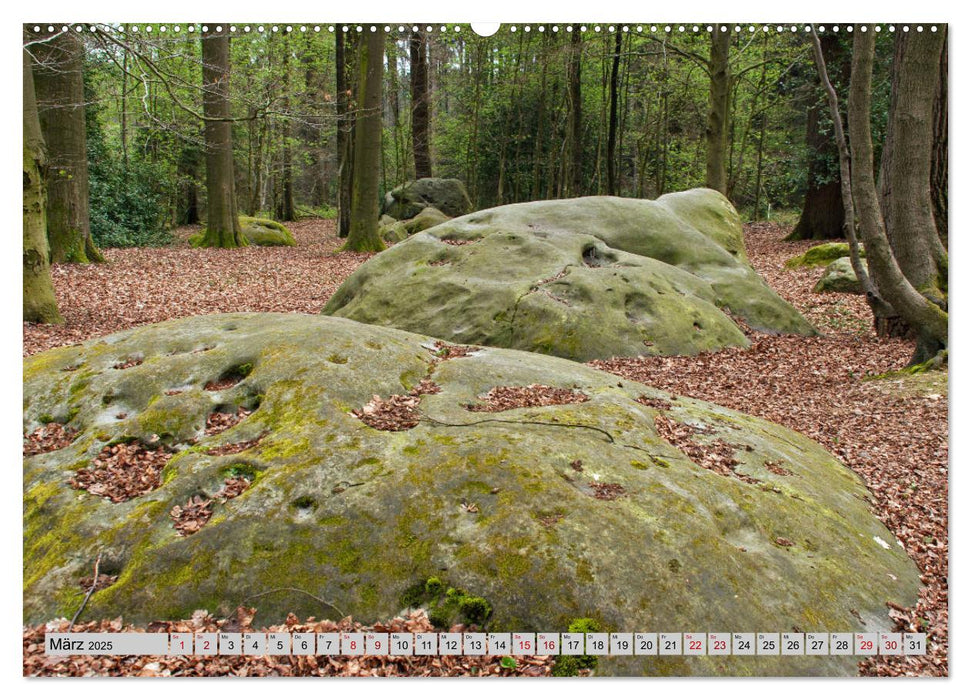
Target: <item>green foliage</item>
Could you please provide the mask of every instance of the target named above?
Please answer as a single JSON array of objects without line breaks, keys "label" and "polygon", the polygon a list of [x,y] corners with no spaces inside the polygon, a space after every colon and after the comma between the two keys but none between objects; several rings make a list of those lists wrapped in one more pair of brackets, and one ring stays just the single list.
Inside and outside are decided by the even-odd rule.
[{"label": "green foliage", "polygon": [[[160,188],[167,178],[165,170],[157,164],[133,155],[126,164],[108,144],[101,123],[101,108],[95,100],[89,99],[86,105],[86,136],[89,166],[89,214],[92,237],[99,248],[167,245],[171,240],[171,235],[164,228],[166,213]],[[94,95],[90,84],[90,73],[86,73],[86,96]]]},{"label": "green foliage", "polygon": [[508,670],[512,670],[517,668],[517,662],[515,658],[507,656],[503,656],[500,661],[500,667]]}]

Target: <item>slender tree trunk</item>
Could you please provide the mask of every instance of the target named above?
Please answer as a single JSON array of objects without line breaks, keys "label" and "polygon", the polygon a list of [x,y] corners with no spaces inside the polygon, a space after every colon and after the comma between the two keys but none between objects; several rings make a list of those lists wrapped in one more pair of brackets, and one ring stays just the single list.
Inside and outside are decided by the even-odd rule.
[{"label": "slender tree trunk", "polygon": [[412,33],[409,44],[411,72],[410,78],[412,110],[412,141],[414,156],[416,179],[432,177],[432,165],[429,147],[430,119],[429,114],[429,86],[427,40],[422,30]]},{"label": "slender tree trunk", "polygon": [[127,177],[129,167],[128,147],[127,104],[127,80],[129,67],[128,66],[128,51],[122,48],[122,66],[123,64],[121,91],[121,115],[120,134],[122,154],[123,172]]},{"label": "slender tree trunk", "polygon": [[615,36],[614,52],[610,74],[609,115],[607,150],[607,195],[617,195],[617,178],[616,147],[617,141],[618,112],[618,86],[620,59],[622,46],[622,35],[621,31],[616,31]]},{"label": "slender tree trunk", "polygon": [[711,43],[709,63],[709,104],[706,134],[706,186],[726,195],[727,189],[726,159],[728,149],[729,101],[731,81],[729,61],[730,33],[719,31],[717,24],[711,35]]},{"label": "slender tree trunk", "polygon": [[27,322],[58,323],[64,322],[58,310],[50,272],[49,253],[46,229],[46,209],[44,180],[42,175],[45,165],[45,154],[35,95],[30,56],[25,48],[23,52],[23,320]]},{"label": "slender tree trunk", "polygon": [[336,141],[338,167],[337,228],[339,237],[346,238],[350,232],[353,167],[352,147],[353,143],[354,117],[350,107],[351,87],[349,77],[350,52],[345,34],[338,25],[335,40],[337,132]]},{"label": "slender tree trunk", "polygon": [[542,47],[540,54],[541,68],[540,89],[537,107],[537,117],[533,156],[533,165],[531,189],[531,198],[538,201],[541,197],[542,185],[542,175],[543,147],[546,131],[547,111],[546,107],[547,91],[547,59],[548,47],[550,39],[548,34],[543,34]]},{"label": "slender tree trunk", "polygon": [[278,221],[295,221],[296,217],[293,188],[293,173],[291,147],[292,135],[292,121],[290,115],[290,41],[287,37],[283,37],[282,82],[282,96],[281,107],[284,114],[280,128],[282,135],[280,186],[280,195],[278,199],[275,213]]},{"label": "slender tree trunk", "polygon": [[888,239],[901,269],[911,286],[946,309],[947,255],[939,238],[934,217],[934,204],[931,191],[935,120],[934,115],[944,37],[942,32],[913,32],[896,34],[890,115],[882,156],[880,179],[881,206]]},{"label": "slender tree trunk", "polygon": [[[872,67],[874,51],[874,31],[865,32],[855,32],[848,114],[850,147],[852,155],[852,192],[861,231],[866,248],[868,265],[880,294],[900,315],[905,323],[917,332],[918,344],[911,364],[930,360],[939,351],[947,347],[948,314],[919,293],[906,278],[895,258],[887,236],[873,174],[873,154],[870,124]],[[896,95],[895,109],[901,111],[900,115],[891,114],[891,121],[922,110],[921,106],[913,104],[915,95],[904,92]],[[893,200],[915,194],[910,187],[892,189]],[[914,58],[916,64],[928,70],[923,53],[928,47],[920,46]],[[905,169],[910,163],[910,155],[891,164],[893,169]],[[923,187],[929,190],[929,177],[923,180]],[[931,152],[928,147],[925,157],[929,161]],[[937,66],[933,65],[933,76],[937,75]],[[901,88],[906,82],[902,81],[896,85]],[[925,168],[922,174],[929,175]]]},{"label": "slender tree trunk", "polygon": [[[248,245],[241,232],[235,196],[235,180],[233,159],[232,128],[229,93],[230,69],[229,46],[230,42],[228,25],[210,22],[209,29],[201,37],[203,67],[203,85],[204,135],[206,149],[207,225],[201,244],[206,247],[233,248]],[[222,31],[216,31],[216,26],[221,26]]]},{"label": "slender tree trunk", "polygon": [[35,91],[41,127],[47,150],[47,165],[45,173],[47,193],[47,232],[52,262],[104,262],[104,258],[91,239],[89,213],[89,191],[83,74],[84,48],[82,41],[73,31],[59,33],[47,41],[37,43],[32,47],[37,61],[34,68]]},{"label": "slender tree trunk", "polygon": [[360,76],[358,90],[358,101],[360,112],[356,119],[354,142],[354,167],[350,229],[344,249],[354,251],[379,251],[385,248],[378,233],[380,166],[383,124],[382,112],[384,33],[377,31],[369,32],[360,46]]},{"label": "slender tree trunk", "polygon": [[268,138],[268,120],[264,117],[257,122],[250,122],[258,129],[256,145],[253,161],[253,169],[252,178],[253,182],[249,208],[251,215],[255,216],[262,210],[264,189],[264,155]]},{"label": "slender tree trunk", "polygon": [[569,196],[575,197],[580,196],[583,191],[583,154],[582,121],[581,67],[582,53],[582,40],[580,25],[573,25],[573,29],[570,39],[570,46],[568,76],[568,99],[570,111],[570,119],[568,132],[569,151],[568,174],[567,180]]},{"label": "slender tree trunk", "polygon": [[849,242],[851,265],[874,313],[875,321],[888,315],[887,305],[879,297],[866,268],[862,265],[860,246],[856,235],[854,194],[851,178],[852,160],[843,126],[843,120],[836,91],[829,78],[823,44],[814,29],[812,35],[814,54],[817,70],[830,110],[833,121],[835,145],[838,151],[840,172],[839,183],[842,207],[847,214],[844,220],[845,235]]}]

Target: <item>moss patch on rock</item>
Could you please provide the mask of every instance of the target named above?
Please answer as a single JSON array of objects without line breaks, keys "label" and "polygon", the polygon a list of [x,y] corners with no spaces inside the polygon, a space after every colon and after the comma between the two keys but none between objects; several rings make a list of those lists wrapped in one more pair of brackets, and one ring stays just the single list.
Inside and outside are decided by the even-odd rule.
[{"label": "moss patch on rock", "polygon": [[[828,242],[812,247],[802,254],[791,258],[785,263],[787,267],[812,266],[826,266],[843,257],[849,258],[850,252],[848,242]],[[866,257],[865,250],[860,249],[861,257]]]},{"label": "moss patch on rock", "polygon": [[[48,416],[67,416],[79,436],[66,447],[24,458],[24,620],[31,624],[75,613],[83,593],[78,584],[101,553],[103,572],[118,579],[92,595],[81,619],[124,617],[129,622],[187,618],[199,608],[224,616],[246,601],[257,601],[259,624],[277,624],[287,615],[383,619],[412,603],[402,598],[417,580],[424,583],[418,601],[440,610],[442,621],[472,621],[491,630],[565,630],[577,619],[594,618],[605,631],[672,629],[875,631],[892,629],[885,602],[913,606],[920,583],[916,568],[867,506],[869,495],[859,478],[812,441],[787,429],[701,401],[676,397],[563,359],[488,347],[451,359],[437,358],[435,339],[337,318],[291,314],[230,314],[187,318],[138,328],[24,359],[24,431],[29,434]],[[111,441],[136,438],[165,425],[163,444],[173,452],[157,489],[118,504],[74,489],[67,482]],[[597,674],[856,675],[856,658],[832,657],[604,657]],[[494,387],[536,384],[582,392],[589,401],[475,415],[464,408]],[[352,414],[376,396],[404,394],[426,377],[442,391],[421,396],[418,425],[400,432],[374,430]],[[754,479],[746,482],[704,469],[657,433],[657,414],[697,428],[696,444],[736,446],[734,470]],[[229,475],[244,475],[252,484],[229,503],[213,502],[212,516],[197,532],[181,537],[168,517],[174,507],[219,492]],[[212,411],[230,412],[244,404],[256,410],[219,435],[205,435],[205,418]],[[206,391],[204,385],[245,364],[252,368],[241,381],[220,391]],[[623,498],[598,499],[594,483],[621,485]],[[208,447],[257,441],[242,453],[208,454]],[[142,363],[117,371],[118,361],[138,355]]]},{"label": "moss patch on rock", "polygon": [[811,334],[813,330],[797,311],[771,290],[747,263],[739,218],[726,199],[710,189],[661,196],[657,201],[599,197],[514,204],[483,211],[438,224],[364,263],[340,286],[322,313],[427,334],[457,342],[520,349],[582,361],[619,356],[694,354],[748,343],[733,315],[759,331]]},{"label": "moss patch on rock", "polygon": [[241,216],[240,221],[242,232],[250,245],[265,246],[295,246],[296,242],[291,232],[282,224],[272,220]]}]

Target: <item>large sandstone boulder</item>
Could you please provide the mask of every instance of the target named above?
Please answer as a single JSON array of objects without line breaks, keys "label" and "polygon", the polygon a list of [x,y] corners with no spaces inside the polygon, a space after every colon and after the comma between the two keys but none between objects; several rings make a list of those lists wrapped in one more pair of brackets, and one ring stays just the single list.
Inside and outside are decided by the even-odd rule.
[{"label": "large sandstone boulder", "polygon": [[434,207],[448,217],[455,217],[467,214],[474,209],[464,185],[460,180],[443,178],[424,178],[406,183],[386,193],[383,212],[398,220],[412,219],[428,206]]},{"label": "large sandstone boulder", "polygon": [[427,334],[454,341],[528,350],[582,361],[619,356],[690,354],[748,344],[733,315],[760,331],[812,334],[813,329],[796,311],[771,290],[747,263],[740,220],[728,201],[715,191],[701,189],[663,196],[656,201],[601,197],[526,203],[498,207],[444,222],[378,255],[359,267],[334,294],[322,313]]},{"label": "large sandstone boulder", "polygon": [[[863,294],[862,286],[856,276],[849,257],[842,257],[829,264],[826,268],[823,275],[814,287],[815,292],[831,292]],[[866,261],[861,261],[865,270],[866,266]]]},{"label": "large sandstone boulder", "polygon": [[[699,401],[676,397],[569,361],[503,349],[455,348],[425,337],[336,318],[290,314],[231,314],[188,318],[140,328],[33,356],[24,361],[24,431],[55,420],[78,432],[70,444],[34,443],[24,462],[24,622],[35,623],[77,611],[97,556],[108,585],[91,596],[81,619],[122,617],[131,622],[187,618],[198,608],[225,615],[244,602],[260,609],[255,624],[280,623],[286,614],[385,619],[408,606],[431,605],[434,618],[446,625],[457,615],[496,631],[562,630],[581,617],[614,631],[878,631],[892,628],[885,604],[914,605],[919,584],[917,569],[868,507],[870,496],[858,477],[805,437],[773,424]],[[711,657],[605,657],[598,674],[856,674],[856,657]]]}]

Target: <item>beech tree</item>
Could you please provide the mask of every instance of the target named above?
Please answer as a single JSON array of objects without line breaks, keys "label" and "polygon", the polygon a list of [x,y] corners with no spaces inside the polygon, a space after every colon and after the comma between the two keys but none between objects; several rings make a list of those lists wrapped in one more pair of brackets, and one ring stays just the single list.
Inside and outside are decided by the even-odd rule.
[{"label": "beech tree", "polygon": [[203,100],[207,203],[207,223],[201,245],[205,247],[235,248],[248,245],[241,231],[236,202],[232,134],[232,121],[229,96],[230,66],[229,54],[230,44],[228,24],[209,23],[201,36],[203,71]]},{"label": "beech tree", "polygon": [[57,323],[64,322],[58,310],[50,272],[49,253],[46,231],[46,202],[43,172],[45,165],[44,144],[38,114],[29,52],[24,48],[23,56],[23,320],[28,322]]},{"label": "beech tree", "polygon": [[731,79],[729,60],[729,51],[732,35],[727,31],[721,31],[721,27],[716,25],[711,33],[710,57],[708,63],[709,87],[709,96],[708,117],[706,131],[706,187],[719,191],[723,194],[727,194],[727,179],[726,162],[728,150],[729,115]]},{"label": "beech tree", "polygon": [[81,39],[75,31],[63,31],[30,46],[36,60],[33,66],[38,115],[47,151],[45,174],[47,193],[47,232],[51,260],[56,263],[73,262],[77,263],[104,262],[104,258],[95,245],[90,232],[88,165],[83,71],[85,50]]},{"label": "beech tree", "polygon": [[881,209],[889,242],[903,274],[916,290],[945,308],[947,291],[947,253],[938,235],[932,189],[932,168],[935,152],[935,109],[944,41],[943,32],[899,32],[896,37],[890,112],[882,154],[879,183]]},{"label": "beech tree", "polygon": [[[885,179],[892,183],[885,191],[882,208],[874,176],[874,163],[870,121],[874,39],[872,27],[867,31],[855,31],[848,110],[852,195],[870,270],[880,297],[890,304],[917,337],[917,346],[911,364],[925,363],[947,348],[948,314],[934,294],[922,294],[907,277],[902,267],[911,268],[912,260],[900,265],[888,237],[885,212],[900,236],[912,236],[918,247],[923,245],[929,235],[937,236],[930,203],[930,164],[932,159],[933,99],[937,86],[943,38],[940,34],[928,31],[917,33],[899,41],[888,131],[895,131],[898,143],[891,145],[892,155],[886,157]],[[912,252],[909,248],[901,257],[908,258]],[[924,246],[922,255],[932,255]],[[925,91],[932,96],[928,102]],[[903,154],[904,143],[909,150]]]},{"label": "beech tree", "polygon": [[378,233],[380,172],[383,124],[382,115],[384,32],[371,30],[360,44],[359,55],[360,74],[358,90],[359,113],[356,118],[353,150],[354,156],[350,226],[344,249],[354,251],[381,251],[384,245]]},{"label": "beech tree", "polygon": [[337,225],[338,236],[346,239],[350,230],[351,199],[353,172],[353,155],[354,117],[351,107],[352,88],[350,79],[351,65],[350,57],[353,52],[353,44],[343,31],[336,31],[335,37],[336,107],[337,122],[336,127],[336,144],[338,168]]},{"label": "beech tree", "polygon": [[581,71],[583,49],[581,25],[573,25],[570,37],[568,71],[568,90],[567,99],[569,107],[568,138],[570,159],[566,164],[569,176],[565,178],[570,196],[577,197],[583,195],[583,135],[582,130],[583,120]]}]

